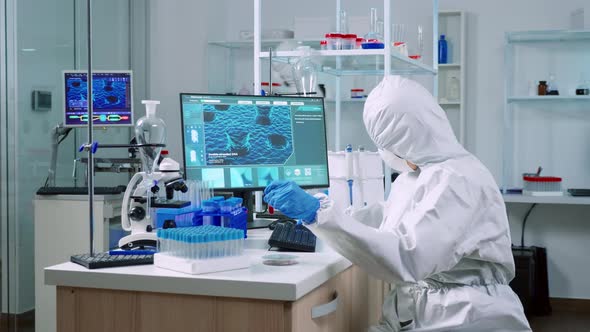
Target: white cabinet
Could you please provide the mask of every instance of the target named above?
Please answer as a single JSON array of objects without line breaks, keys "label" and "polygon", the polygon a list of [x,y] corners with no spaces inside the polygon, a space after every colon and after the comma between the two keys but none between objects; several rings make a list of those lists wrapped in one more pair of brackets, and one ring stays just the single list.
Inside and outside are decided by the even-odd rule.
[{"label": "white cabinet", "polygon": [[[56,291],[55,286],[44,285],[44,268],[70,260],[70,255],[88,252],[89,244],[88,199],[86,195],[53,195],[49,196],[37,196],[34,201],[35,241],[34,255],[35,259],[35,324],[37,331],[50,332],[55,331],[55,316]],[[109,249],[109,228],[111,220],[118,221],[121,209],[122,195],[114,195],[102,196],[95,196],[94,211],[95,229],[94,236],[95,250],[100,253]]]}]

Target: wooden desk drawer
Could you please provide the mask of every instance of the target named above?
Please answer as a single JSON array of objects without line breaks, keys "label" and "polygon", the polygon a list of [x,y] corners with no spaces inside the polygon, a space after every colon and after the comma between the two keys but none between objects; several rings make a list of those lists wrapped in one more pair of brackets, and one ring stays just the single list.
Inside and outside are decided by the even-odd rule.
[{"label": "wooden desk drawer", "polygon": [[302,298],[295,302],[288,305],[286,309],[286,314],[287,318],[291,323],[291,332],[313,332],[350,331],[351,321],[351,293],[352,269],[349,268]]}]

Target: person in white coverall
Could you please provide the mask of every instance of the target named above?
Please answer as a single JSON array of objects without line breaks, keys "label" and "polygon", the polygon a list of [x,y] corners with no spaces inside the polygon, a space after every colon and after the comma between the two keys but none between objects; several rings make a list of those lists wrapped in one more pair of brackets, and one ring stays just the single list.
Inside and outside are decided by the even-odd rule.
[{"label": "person in white coverall", "polygon": [[531,331],[519,299],[508,285],[515,273],[508,222],[503,199],[491,174],[479,160],[464,149],[457,141],[445,114],[431,94],[415,81],[396,76],[388,76],[371,93],[366,101],[363,116],[365,127],[387,165],[401,172],[392,185],[388,201],[354,211],[337,209],[329,198],[324,195],[310,196],[293,182],[281,181],[272,183],[265,189],[265,200],[288,216],[302,220],[313,233],[342,255],[372,275],[392,284],[393,289],[384,301],[381,323],[371,328],[370,332],[399,331]]}]

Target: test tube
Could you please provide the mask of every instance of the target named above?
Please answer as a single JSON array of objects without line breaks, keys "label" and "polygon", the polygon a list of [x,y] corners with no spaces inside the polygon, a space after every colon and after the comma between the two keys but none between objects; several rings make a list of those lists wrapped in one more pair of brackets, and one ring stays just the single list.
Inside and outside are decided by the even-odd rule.
[{"label": "test tube", "polygon": [[231,215],[230,215],[233,209],[233,205],[231,200],[226,200],[228,201],[221,201],[217,204],[219,204],[220,213],[224,214],[228,214],[226,215],[222,215],[221,218],[221,226],[224,227],[230,227],[231,221]]},{"label": "test tube", "polygon": [[218,203],[214,201],[208,200],[202,202],[202,207],[204,215],[203,218],[203,225],[215,225],[216,223],[216,217],[211,215],[206,215],[209,214],[213,214],[218,213]]}]

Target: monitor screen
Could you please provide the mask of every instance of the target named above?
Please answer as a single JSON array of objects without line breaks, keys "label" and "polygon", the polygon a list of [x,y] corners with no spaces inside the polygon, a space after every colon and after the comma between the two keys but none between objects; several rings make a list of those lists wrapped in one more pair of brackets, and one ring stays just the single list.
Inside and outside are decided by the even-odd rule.
[{"label": "monitor screen", "polygon": [[275,180],[292,180],[304,188],[329,187],[325,117],[322,98],[244,96],[229,95],[181,94],[181,115],[183,130],[183,144],[186,179],[208,181],[214,188],[238,191],[242,189],[261,190]]},{"label": "monitor screen", "polygon": [[[95,71],[93,74],[93,124],[99,126],[128,126],[133,125],[133,110],[132,75],[131,71]],[[76,126],[88,126],[87,81],[87,72],[83,71],[63,71],[65,121],[64,119],[64,124],[69,127]]]}]

